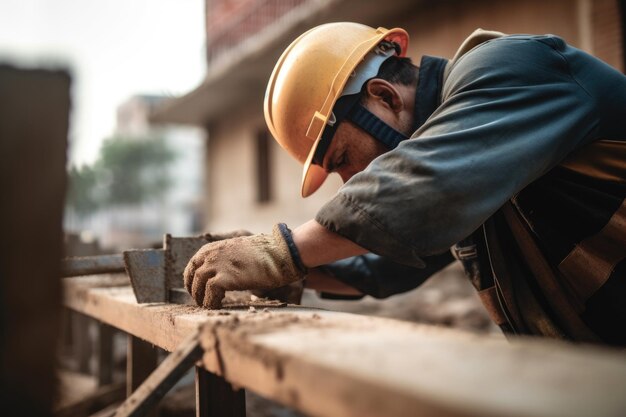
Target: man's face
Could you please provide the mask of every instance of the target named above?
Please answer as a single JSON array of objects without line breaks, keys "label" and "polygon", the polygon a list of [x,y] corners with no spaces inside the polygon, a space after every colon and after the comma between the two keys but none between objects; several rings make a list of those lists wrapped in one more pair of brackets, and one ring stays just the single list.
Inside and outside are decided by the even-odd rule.
[{"label": "man's face", "polygon": [[[357,173],[363,171],[375,158],[390,150],[386,146],[347,120],[340,124],[326,153],[323,163],[323,167],[329,174],[334,172],[340,175],[344,183]],[[375,79],[368,83],[366,96],[363,104],[374,114],[390,126],[408,136],[412,133],[411,128],[413,120],[413,113],[415,86],[393,85],[381,80]]]},{"label": "man's face", "polygon": [[337,129],[332,142],[327,151],[323,163],[323,168],[329,173],[335,173],[339,174],[345,184],[348,180],[355,174],[363,170],[377,157],[388,151],[387,147],[360,129],[350,122],[344,121]]}]

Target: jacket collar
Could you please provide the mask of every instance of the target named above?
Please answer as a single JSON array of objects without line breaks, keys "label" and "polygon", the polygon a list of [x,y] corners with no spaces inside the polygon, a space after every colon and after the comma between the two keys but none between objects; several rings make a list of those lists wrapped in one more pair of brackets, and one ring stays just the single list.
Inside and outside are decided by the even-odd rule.
[{"label": "jacket collar", "polygon": [[448,60],[442,58],[427,56],[426,55],[421,58],[414,108],[414,119],[413,132],[420,128],[441,103],[441,92],[443,84],[444,72]]}]

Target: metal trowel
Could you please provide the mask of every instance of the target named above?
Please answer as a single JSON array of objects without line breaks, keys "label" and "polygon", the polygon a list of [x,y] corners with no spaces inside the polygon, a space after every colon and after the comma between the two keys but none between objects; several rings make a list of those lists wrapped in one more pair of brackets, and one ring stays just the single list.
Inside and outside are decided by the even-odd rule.
[{"label": "metal trowel", "polygon": [[192,298],[183,287],[183,272],[189,260],[204,244],[222,239],[222,237],[208,234],[194,237],[175,237],[165,234],[163,248],[159,249],[127,250],[121,254],[83,257],[67,258],[62,261],[62,276],[68,277],[72,276],[121,272],[126,271],[130,278],[131,285],[138,303],[145,303],[168,302],[180,304],[195,304]]}]

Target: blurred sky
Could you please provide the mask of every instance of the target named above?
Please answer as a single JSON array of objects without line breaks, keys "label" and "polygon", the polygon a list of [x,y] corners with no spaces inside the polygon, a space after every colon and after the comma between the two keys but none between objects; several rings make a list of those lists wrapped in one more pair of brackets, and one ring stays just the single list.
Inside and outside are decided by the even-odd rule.
[{"label": "blurred sky", "polygon": [[69,67],[73,76],[73,107],[70,135],[70,158],[72,162],[81,164],[94,161],[102,140],[114,131],[116,107],[133,94],[142,93],[172,95],[184,94],[200,83],[205,71],[204,0],[0,0],[0,62],[29,67],[51,65]]}]

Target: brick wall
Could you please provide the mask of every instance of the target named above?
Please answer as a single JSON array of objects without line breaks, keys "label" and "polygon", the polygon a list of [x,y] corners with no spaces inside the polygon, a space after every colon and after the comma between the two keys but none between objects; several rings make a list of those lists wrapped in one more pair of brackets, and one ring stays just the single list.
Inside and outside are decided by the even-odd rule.
[{"label": "brick wall", "polygon": [[234,22],[239,19],[239,16],[254,7],[260,0],[206,0],[206,27],[207,39],[211,39],[222,32]]},{"label": "brick wall", "polygon": [[207,0],[206,7],[207,63],[213,61],[224,52],[257,34],[266,27],[277,22],[280,18],[293,9],[312,0]]},{"label": "brick wall", "polygon": [[622,15],[618,0],[594,0],[592,7],[592,36],[593,54],[604,61],[623,72],[624,70],[624,63],[623,26]]}]

